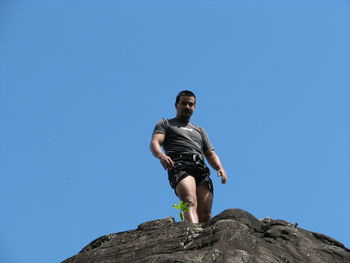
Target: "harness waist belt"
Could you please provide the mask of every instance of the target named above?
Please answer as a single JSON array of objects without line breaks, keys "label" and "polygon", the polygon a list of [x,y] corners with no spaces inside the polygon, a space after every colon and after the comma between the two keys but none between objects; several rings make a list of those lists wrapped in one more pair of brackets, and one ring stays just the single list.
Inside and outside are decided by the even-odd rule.
[{"label": "harness waist belt", "polygon": [[203,161],[203,155],[201,154],[183,154],[171,153],[166,154],[171,157],[171,158],[176,160],[177,159],[181,159],[193,161],[197,161],[199,160]]}]

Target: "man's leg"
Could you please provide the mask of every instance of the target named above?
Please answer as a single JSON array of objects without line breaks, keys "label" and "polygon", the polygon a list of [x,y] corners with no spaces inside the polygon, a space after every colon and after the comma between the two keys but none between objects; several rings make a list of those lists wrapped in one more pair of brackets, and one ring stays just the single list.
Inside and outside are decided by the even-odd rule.
[{"label": "man's leg", "polygon": [[196,189],[197,195],[197,212],[199,223],[201,223],[208,222],[211,218],[212,201],[213,199],[212,194],[208,188],[207,184],[197,185],[197,191]]},{"label": "man's leg", "polygon": [[189,208],[190,210],[186,212],[184,212],[184,216],[185,220],[194,223],[198,223],[197,208],[197,204],[196,185],[195,178],[191,176],[187,176],[178,183],[176,187],[176,192],[180,199],[182,201],[189,204]]}]

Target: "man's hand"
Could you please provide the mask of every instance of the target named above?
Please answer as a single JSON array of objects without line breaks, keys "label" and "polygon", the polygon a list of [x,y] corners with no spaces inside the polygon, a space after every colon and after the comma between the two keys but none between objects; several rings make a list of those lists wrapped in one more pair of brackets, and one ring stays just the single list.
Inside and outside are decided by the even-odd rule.
[{"label": "man's hand", "polygon": [[227,175],[225,170],[223,169],[221,169],[217,171],[217,175],[222,178],[221,179],[222,184],[226,184],[227,180]]},{"label": "man's hand", "polygon": [[204,154],[208,161],[211,166],[216,170],[217,170],[217,175],[222,178],[221,179],[222,184],[226,184],[228,178],[227,177],[226,171],[223,168],[220,160],[218,156],[214,151],[215,150],[210,150],[204,153]]},{"label": "man's hand", "polygon": [[164,168],[165,170],[169,170],[173,168],[175,163],[173,161],[170,157],[166,155],[163,155],[159,157],[160,161],[160,162]]},{"label": "man's hand", "polygon": [[163,153],[161,149],[161,145],[162,145],[165,139],[165,134],[153,134],[150,146],[151,151],[154,156],[159,159],[164,169],[168,170],[173,168],[174,167],[174,163],[171,158]]}]

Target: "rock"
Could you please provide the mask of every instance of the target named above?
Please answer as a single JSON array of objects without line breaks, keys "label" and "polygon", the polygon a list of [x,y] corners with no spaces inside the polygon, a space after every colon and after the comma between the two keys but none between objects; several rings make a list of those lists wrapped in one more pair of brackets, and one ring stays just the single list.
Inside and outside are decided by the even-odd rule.
[{"label": "rock", "polygon": [[76,255],[61,263],[173,263],[197,263],[201,262],[208,263],[226,263],[230,262],[241,263],[350,263],[350,250],[339,242],[328,236],[298,228],[293,224],[283,220],[277,220],[266,218],[259,220],[249,213],[240,209],[227,209],[205,224],[195,224],[184,222],[175,222],[174,218],[170,217],[140,224],[136,230],[107,235],[96,239],[84,248]]}]

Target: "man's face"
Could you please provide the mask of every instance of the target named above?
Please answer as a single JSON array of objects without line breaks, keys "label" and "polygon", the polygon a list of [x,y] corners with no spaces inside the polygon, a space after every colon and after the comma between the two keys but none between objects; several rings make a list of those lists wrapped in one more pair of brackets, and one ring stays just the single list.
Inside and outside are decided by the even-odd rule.
[{"label": "man's face", "polygon": [[195,98],[192,96],[181,96],[178,104],[175,104],[177,111],[177,116],[176,116],[178,119],[188,121],[193,113],[195,109]]}]

